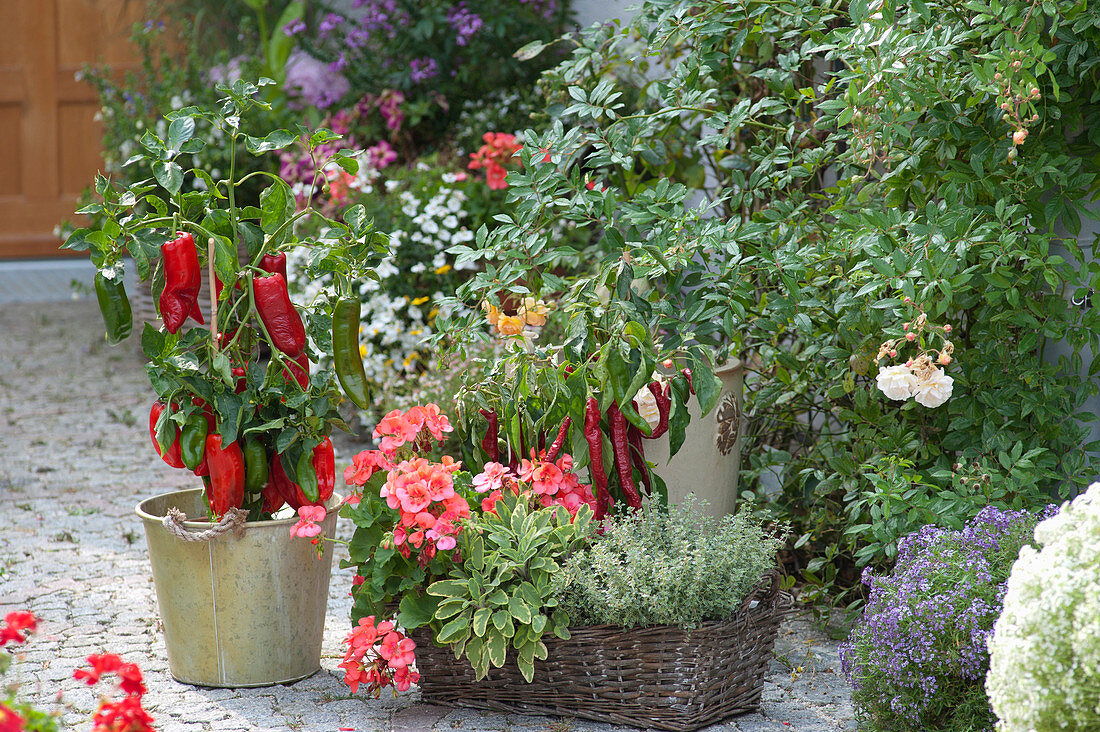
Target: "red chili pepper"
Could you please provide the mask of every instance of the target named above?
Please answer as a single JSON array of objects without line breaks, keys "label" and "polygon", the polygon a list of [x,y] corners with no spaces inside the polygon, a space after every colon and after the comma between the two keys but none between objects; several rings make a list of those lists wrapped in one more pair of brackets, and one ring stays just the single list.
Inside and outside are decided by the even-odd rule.
[{"label": "red chili pepper", "polygon": [[659,411],[659,420],[658,424],[647,437],[647,439],[655,439],[664,435],[668,431],[671,402],[670,386],[667,383],[663,388],[659,381],[653,381],[648,386],[650,392],[654,395],[655,401]]},{"label": "red chili pepper", "polygon": [[322,505],[333,495],[335,484],[335,464],[334,449],[330,438],[326,437],[314,448],[312,462],[317,477],[319,494],[316,505]]},{"label": "red chili pepper", "polygon": [[270,477],[275,489],[287,504],[296,511],[303,505],[306,505],[305,498],[297,484],[290,480],[282,465],[281,455],[273,453],[271,461]]},{"label": "red chili pepper", "polygon": [[633,467],[638,469],[647,496],[652,494],[652,486],[649,472],[644,455],[644,448],[641,440],[642,434],[640,430],[632,425],[628,425],[627,430],[631,461]]},{"label": "red chili pepper", "polygon": [[684,368],[681,373],[685,376],[687,380],[690,393],[694,396],[695,391],[692,380],[692,371],[688,368]]},{"label": "red chili pepper", "polygon": [[261,259],[259,265],[260,269],[273,274],[276,273],[283,275],[284,280],[288,280],[287,273],[287,262],[285,253],[280,252],[275,254],[265,254]]},{"label": "red chili pepper", "polygon": [[563,446],[571,424],[571,418],[566,416],[561,426],[555,439],[546,455],[545,459],[551,462],[556,460]]},{"label": "red chili pepper", "polygon": [[497,462],[499,458],[498,435],[499,426],[498,417],[495,411],[484,409],[479,409],[479,413],[488,421],[488,427],[486,433],[481,443],[482,450],[486,453],[487,460],[491,462]]},{"label": "red chili pepper", "polygon": [[234,377],[236,377],[235,382],[234,393],[239,394],[247,389],[247,385],[246,376],[247,372],[246,368],[238,366],[240,367],[234,367],[231,372]]},{"label": "red chili pepper", "polygon": [[588,444],[590,461],[589,467],[591,479],[597,495],[597,504],[595,512],[595,520],[602,520],[609,510],[611,501],[608,486],[608,480],[603,467],[602,434],[600,428],[601,413],[598,402],[595,398],[590,396],[587,400],[583,433]]},{"label": "red chili pepper", "polygon": [[182,460],[181,452],[180,427],[173,422],[174,441],[167,451],[163,450],[156,439],[156,426],[166,406],[163,401],[155,401],[152,406],[150,413],[149,426],[150,435],[155,449],[165,462],[175,468],[183,468],[184,464]]},{"label": "red chili pepper", "polygon": [[289,361],[287,368],[284,368],[283,375],[288,380],[292,379],[296,381],[303,390],[307,390],[310,384],[309,365],[309,360],[307,354],[303,352]]},{"label": "red chili pepper", "polygon": [[206,461],[210,469],[208,496],[215,515],[219,517],[231,508],[239,508],[244,500],[245,476],[245,460],[239,444],[235,441],[223,448],[221,436],[217,434],[210,434],[206,440]]},{"label": "red chili pepper", "polygon": [[313,449],[311,461],[318,482],[318,501],[312,501],[305,495],[300,486],[289,478],[283,468],[281,458],[277,455],[273,456],[270,474],[276,490],[294,510],[306,505],[322,505],[332,496],[335,485],[335,464],[334,449],[330,438],[326,437]]},{"label": "red chili pepper", "polygon": [[201,284],[201,271],[194,239],[190,233],[177,232],[177,239],[161,244],[165,284],[159,298],[160,313],[167,330],[175,334],[182,326],[189,316],[200,324],[206,324],[198,305],[198,295]]},{"label": "red chili pepper", "polygon": [[641,499],[633,480],[626,418],[621,412],[614,400],[607,410],[607,414],[611,432],[611,440],[616,467],[620,481],[620,487],[627,504],[632,508],[641,508]]},{"label": "red chili pepper", "polygon": [[304,325],[300,315],[290,300],[285,279],[281,274],[276,273],[266,277],[253,278],[253,289],[257,310],[274,346],[294,358],[302,353],[306,342],[306,334]]}]

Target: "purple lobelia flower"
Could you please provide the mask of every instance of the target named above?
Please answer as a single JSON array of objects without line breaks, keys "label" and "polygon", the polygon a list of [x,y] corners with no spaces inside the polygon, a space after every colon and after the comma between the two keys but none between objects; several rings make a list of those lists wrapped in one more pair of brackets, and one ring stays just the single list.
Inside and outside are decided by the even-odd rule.
[{"label": "purple lobelia flower", "polygon": [[[843,671],[852,687],[853,701],[860,719],[872,728],[913,732],[936,729],[992,729],[994,720],[984,690],[984,680],[989,668],[988,640],[1001,609],[1009,571],[1022,546],[1031,542],[1034,528],[1041,516],[1023,511],[1003,510],[990,506],[983,509],[959,531],[927,526],[900,541],[894,572],[884,576],[865,570],[862,581],[870,588],[862,619],[840,650]],[[1049,506],[1043,517],[1057,509]]]}]

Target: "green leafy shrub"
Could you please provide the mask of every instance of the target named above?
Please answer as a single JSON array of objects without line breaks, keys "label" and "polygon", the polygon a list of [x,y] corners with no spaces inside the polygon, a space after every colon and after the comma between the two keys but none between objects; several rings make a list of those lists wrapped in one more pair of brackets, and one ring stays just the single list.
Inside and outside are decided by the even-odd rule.
[{"label": "green leafy shrub", "polygon": [[659,625],[695,626],[705,621],[731,617],[767,570],[775,566],[775,551],[783,544],[781,536],[764,528],[747,511],[717,519],[703,514],[700,502],[691,497],[684,504],[667,509],[654,502],[646,502],[642,510],[613,516],[603,523],[604,533],[568,558],[554,582],[563,607],[574,625],[610,624],[628,627]]},{"label": "green leafy shrub", "polygon": [[[523,170],[508,177],[514,210],[476,246],[495,266],[503,287],[527,285],[538,298],[564,289],[561,279],[531,277],[523,252],[548,257],[556,251],[552,227],[563,219],[588,227],[608,261],[620,261],[617,284],[652,282],[667,334],[730,348],[748,364],[745,497],[770,517],[790,521],[795,539],[791,560],[811,585],[805,596],[826,603],[860,601],[860,567],[890,565],[900,538],[930,520],[957,529],[987,503],[1006,509],[1041,508],[1061,486],[1077,484],[1097,471],[1085,441],[1085,400],[1094,393],[1100,359],[1083,360],[1100,348],[1100,319],[1095,308],[1070,307],[1100,280],[1075,237],[1098,181],[1095,149],[1100,137],[1100,12],[1086,4],[968,3],[946,0],[823,5],[802,0],[646,1],[630,26],[603,25],[587,32],[541,83],[560,115],[549,131],[526,133]],[[891,401],[875,385],[876,369],[922,358],[954,383],[948,399]],[[1055,358],[1050,344],[1064,340],[1070,353]]]}]

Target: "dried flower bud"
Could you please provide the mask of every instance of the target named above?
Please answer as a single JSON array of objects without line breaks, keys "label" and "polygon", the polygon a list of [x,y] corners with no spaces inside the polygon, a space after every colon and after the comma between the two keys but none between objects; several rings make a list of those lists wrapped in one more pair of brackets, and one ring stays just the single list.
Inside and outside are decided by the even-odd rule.
[{"label": "dried flower bud", "polygon": [[916,336],[916,334],[912,332],[908,332],[905,337],[907,341],[911,342],[915,340]]},{"label": "dried flower bud", "polygon": [[945,366],[949,365],[952,359],[948,354],[941,352],[938,361],[941,365]]},{"label": "dried flower bud", "polygon": [[1016,145],[1022,144],[1026,139],[1028,135],[1028,131],[1025,129],[1019,129],[1014,132],[1012,136],[1013,144]]}]

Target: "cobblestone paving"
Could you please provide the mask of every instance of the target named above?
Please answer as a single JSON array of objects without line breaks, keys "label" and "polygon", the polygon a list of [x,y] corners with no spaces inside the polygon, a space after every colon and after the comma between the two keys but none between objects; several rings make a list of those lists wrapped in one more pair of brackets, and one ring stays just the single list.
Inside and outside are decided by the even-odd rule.
[{"label": "cobblestone paving", "polygon": [[[147,437],[147,415],[152,393],[144,374],[136,338],[117,348],[107,348],[94,302],[0,305],[0,516],[0,613],[28,608],[41,619],[39,630],[9,676],[24,683],[20,693],[46,708],[54,708],[59,689],[64,694],[63,720],[86,730],[97,701],[91,690],[70,678],[89,653],[111,651],[139,664],[148,678],[147,705],[162,732],[240,732],[255,730],[355,731],[492,730],[555,732],[628,729],[577,721],[460,711],[419,703],[417,691],[375,700],[350,696],[338,668],[342,637],[347,633],[351,571],[334,567],[320,673],[295,684],[242,690],[196,688],[175,682],[169,674],[142,528],[133,510],[139,500],[159,492],[191,486],[187,476],[154,458]],[[709,728],[731,732],[817,731],[853,728],[850,699],[839,673],[836,645],[812,629],[803,618],[785,623],[766,684],[761,711]],[[337,460],[348,460],[353,446],[344,443]],[[339,532],[346,538],[351,529],[344,521]]]}]

